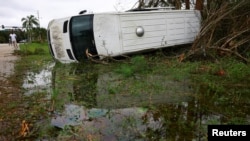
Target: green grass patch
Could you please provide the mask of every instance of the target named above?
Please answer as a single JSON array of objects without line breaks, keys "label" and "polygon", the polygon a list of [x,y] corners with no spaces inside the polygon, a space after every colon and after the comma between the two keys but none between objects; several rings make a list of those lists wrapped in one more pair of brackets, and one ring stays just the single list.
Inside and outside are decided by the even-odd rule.
[{"label": "green grass patch", "polygon": [[121,74],[126,77],[134,76],[136,74],[143,74],[147,73],[150,69],[148,67],[147,61],[144,56],[134,56],[136,57],[132,57],[129,62],[124,63],[120,64],[120,66],[114,70],[118,73]]},{"label": "green grass patch", "polygon": [[17,54],[22,55],[50,55],[48,45],[47,43],[23,43],[25,44],[20,44],[20,50],[16,51]]}]

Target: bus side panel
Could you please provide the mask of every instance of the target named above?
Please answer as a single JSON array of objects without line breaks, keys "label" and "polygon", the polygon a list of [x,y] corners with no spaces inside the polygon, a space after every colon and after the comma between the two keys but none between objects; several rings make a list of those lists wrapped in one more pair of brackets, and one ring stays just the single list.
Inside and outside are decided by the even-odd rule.
[{"label": "bus side panel", "polygon": [[101,58],[101,55],[108,56],[117,56],[121,54],[120,40],[119,31],[119,17],[115,14],[98,14],[94,16],[94,37],[97,51]]},{"label": "bus side panel", "polygon": [[171,46],[183,44],[191,43],[195,40],[194,39],[198,33],[200,28],[200,16],[198,12],[197,13],[194,11],[186,11],[182,12],[172,13],[167,14],[167,18],[166,16],[167,22],[167,46]]},{"label": "bus side panel", "polygon": [[[165,13],[147,12],[142,12],[138,13],[134,13],[122,14],[120,16],[121,27],[122,37],[122,42],[123,52],[126,53],[138,51],[153,48],[159,48],[166,39],[166,24]],[[136,28],[139,26],[143,27],[144,31],[144,35],[142,37],[138,37],[136,34]]]},{"label": "bus side panel", "polygon": [[[122,43],[123,53],[127,53],[144,50],[158,48],[189,43],[192,43],[200,27],[199,22],[200,24],[199,14],[196,14],[195,11],[167,11],[165,12],[146,12],[122,14],[120,16],[121,27],[122,37]],[[144,30],[144,34],[142,37],[138,37],[135,31],[138,26],[142,26]]]}]

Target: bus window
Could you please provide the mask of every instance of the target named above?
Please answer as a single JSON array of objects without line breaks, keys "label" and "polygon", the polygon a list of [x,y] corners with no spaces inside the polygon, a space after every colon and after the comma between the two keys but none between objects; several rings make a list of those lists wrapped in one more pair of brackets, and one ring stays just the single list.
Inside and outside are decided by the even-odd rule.
[{"label": "bus window", "polygon": [[76,16],[71,18],[70,23],[70,28],[69,26],[70,32],[70,39],[73,51],[74,54],[76,59],[79,61],[87,58],[86,54],[86,50],[91,51],[91,52],[93,55],[97,54],[97,53],[94,41],[93,26],[93,15],[83,15],[81,16]]}]

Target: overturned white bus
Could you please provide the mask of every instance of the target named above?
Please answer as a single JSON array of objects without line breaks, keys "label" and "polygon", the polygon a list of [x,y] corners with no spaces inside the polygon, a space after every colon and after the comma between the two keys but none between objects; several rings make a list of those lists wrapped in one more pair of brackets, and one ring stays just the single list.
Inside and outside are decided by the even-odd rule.
[{"label": "overturned white bus", "polygon": [[117,56],[146,50],[155,49],[177,45],[192,43],[200,28],[200,15],[199,11],[193,10],[168,10],[160,8],[154,9],[132,10],[125,12],[102,13],[90,14],[80,14],[75,16],[59,19],[51,20],[48,26],[48,40],[51,53],[53,57],[63,63],[76,62],[86,59],[90,56],[95,55],[101,59],[106,56]]}]

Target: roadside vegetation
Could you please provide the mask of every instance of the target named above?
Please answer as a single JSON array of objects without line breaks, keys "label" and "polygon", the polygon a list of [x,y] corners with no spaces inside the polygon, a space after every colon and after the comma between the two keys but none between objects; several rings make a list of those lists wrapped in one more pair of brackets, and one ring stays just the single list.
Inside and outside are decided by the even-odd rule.
[{"label": "roadside vegetation", "polygon": [[[151,139],[155,140],[174,139],[177,137],[184,140],[189,140],[199,136],[206,141],[207,127],[208,124],[249,124],[250,78],[250,67],[249,62],[250,58],[249,15],[249,0],[236,0],[233,2],[218,0],[208,1],[208,7],[201,8],[197,3],[195,7],[203,11],[203,19],[201,32],[193,44],[182,47],[178,47],[168,48],[149,53],[133,55],[123,59],[115,59],[105,60],[105,63],[99,63],[88,60],[80,63],[62,64],[53,60],[50,54],[47,43],[28,43],[20,44],[20,50],[14,52],[22,58],[15,64],[15,74],[9,78],[8,83],[4,82],[1,86],[0,103],[0,125],[7,130],[0,130],[0,139],[7,140],[28,140],[37,139],[60,140],[100,140],[100,134],[90,134],[85,132],[84,126],[68,126],[62,129],[53,127],[50,123],[52,113],[62,110],[63,105],[70,102],[81,105],[88,108],[94,107],[96,103],[97,84],[98,78],[103,76],[98,74],[105,74],[103,80],[107,78],[113,81],[105,81],[100,84],[103,92],[107,93],[107,97],[100,97],[104,104],[116,105],[120,106],[122,102],[117,102],[115,98],[120,97],[130,98],[131,101],[125,101],[124,103],[131,106],[135,106],[137,104],[148,109],[148,113],[143,116],[144,123],[148,123],[149,112],[155,121],[162,121],[164,126],[156,130],[148,129],[146,133],[137,135],[142,139]],[[47,67],[51,63],[55,63],[54,67],[48,68],[56,77],[53,77],[51,91],[36,91],[29,95],[22,95],[28,90],[21,87],[27,72],[38,72]],[[192,98],[191,102],[173,102],[166,104],[153,104],[152,97],[158,94],[164,94],[163,91],[174,91],[176,96],[184,97],[188,96]],[[146,6],[153,7],[166,4],[166,1],[152,1]],[[123,124],[124,128],[135,123],[135,118],[126,119]],[[185,86],[184,92],[176,93],[183,87],[174,87],[173,83],[186,82],[181,86]],[[71,83],[73,86],[73,93],[68,87]],[[187,93],[186,84],[192,91]],[[176,0],[173,6],[180,7]],[[29,79],[28,83],[32,84],[34,82]],[[145,6],[145,2],[140,5]],[[140,98],[144,101],[140,103]],[[25,127],[29,127],[28,131]]]},{"label": "roadside vegetation", "polygon": [[[91,107],[95,105],[96,81],[98,74],[110,74],[111,78],[114,76],[113,81],[109,82],[105,82],[105,91],[110,95],[107,97],[102,97],[102,100],[114,105],[118,104],[113,99],[118,96],[135,97],[131,103],[138,103],[141,96],[145,98],[141,106],[146,107],[155,115],[161,114],[165,119],[167,126],[170,118],[175,115],[170,115],[169,111],[177,112],[173,106],[167,107],[161,104],[157,106],[153,104],[151,97],[164,91],[178,91],[176,87],[168,88],[166,86],[170,80],[177,83],[185,81],[194,91],[188,95],[200,102],[201,111],[204,115],[213,113],[217,114],[224,115],[224,124],[250,124],[245,117],[249,111],[246,104],[249,104],[250,82],[250,66],[243,61],[236,58],[227,56],[219,58],[215,60],[210,58],[202,59],[201,58],[180,60],[181,55],[189,46],[180,47],[180,49],[173,48],[169,48],[148,53],[133,55],[128,58],[115,60],[116,59],[109,60],[104,64],[88,61],[80,63],[66,64],[56,63],[52,70],[57,76],[54,81],[54,84],[61,87],[53,87],[51,93],[51,99],[48,99],[48,95],[47,91],[41,92],[38,91],[29,96],[22,95],[27,91],[20,86],[24,82],[24,77],[27,72],[38,72],[48,66],[49,63],[54,62],[49,52],[47,43],[29,43],[20,45],[20,50],[14,53],[21,56],[21,60],[17,62],[15,69],[16,71],[15,75],[9,78],[11,85],[15,86],[15,90],[12,88],[12,92],[6,91],[6,93],[13,93],[14,90],[18,95],[9,97],[5,97],[0,106],[4,106],[1,110],[0,119],[9,123],[10,130],[4,130],[2,134],[13,136],[17,139],[22,139],[41,138],[66,140],[75,139],[100,139],[100,135],[87,134],[83,132],[85,126],[67,127],[61,130],[50,125],[50,113],[62,109],[63,105],[70,102],[77,103],[86,107]],[[183,131],[188,132],[192,126],[193,130],[198,126],[203,134],[206,135],[206,127],[194,122],[190,127],[185,127],[183,122],[179,121],[173,126],[183,126]],[[155,138],[160,139],[162,134],[151,131],[140,138]],[[67,87],[71,83],[77,84],[75,94],[70,94]],[[21,125],[27,124],[29,128],[25,135],[19,133],[23,130]],[[236,107],[242,106],[242,110],[233,109],[227,110],[229,105],[233,105]],[[215,124],[220,124],[221,121],[208,121]],[[176,93],[176,96],[186,96],[187,92],[180,95]],[[190,111],[197,110],[196,107],[190,107]],[[80,99],[87,99],[88,102],[79,100]],[[80,91],[82,87],[86,91]],[[71,73],[73,67],[74,74]],[[124,103],[129,104],[132,101]],[[33,80],[30,80],[31,85]]]},{"label": "roadside vegetation", "polygon": [[24,56],[31,55],[43,55],[48,56],[50,55],[47,43],[22,43],[24,44],[20,44],[20,50],[15,50],[15,53],[18,55]]}]

